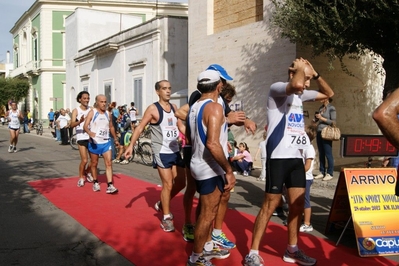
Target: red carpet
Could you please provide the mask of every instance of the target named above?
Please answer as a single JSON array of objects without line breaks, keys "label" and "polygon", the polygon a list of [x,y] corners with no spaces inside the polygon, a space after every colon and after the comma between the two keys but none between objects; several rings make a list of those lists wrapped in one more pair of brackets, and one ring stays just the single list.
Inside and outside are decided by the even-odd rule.
[{"label": "red carpet", "polygon": [[[159,225],[161,215],[154,210],[153,206],[159,198],[160,188],[153,184],[120,174],[114,174],[114,182],[120,193],[108,196],[105,192],[106,188],[105,177],[100,175],[101,192],[93,193],[91,184],[87,183],[82,189],[76,186],[78,178],[59,178],[30,182],[31,186],[46,197],[56,206],[66,212],[89,230],[100,239],[109,245],[137,266],[162,265],[184,266],[192,248],[192,244],[185,242],[182,238],[181,230],[183,222],[182,194],[173,199],[171,210],[175,217],[175,223],[176,231],[172,233],[164,233]],[[337,247],[332,243],[308,234],[301,234],[299,246],[310,256],[317,258],[319,265],[397,265],[397,263],[384,257],[376,257],[360,258],[356,249],[341,246]],[[255,217],[235,210],[228,210],[223,230],[229,238],[237,243],[237,248],[232,250],[230,257],[224,260],[212,260],[215,265],[242,265],[242,259],[248,253],[251,239],[253,225]],[[281,257],[286,246],[286,227],[270,222],[267,232],[261,246],[260,252],[267,265],[290,265],[282,261]]]}]

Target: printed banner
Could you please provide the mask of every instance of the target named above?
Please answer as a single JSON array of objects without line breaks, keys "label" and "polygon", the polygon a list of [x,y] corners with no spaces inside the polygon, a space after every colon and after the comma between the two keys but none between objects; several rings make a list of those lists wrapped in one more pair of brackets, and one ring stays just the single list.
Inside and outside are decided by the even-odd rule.
[{"label": "printed banner", "polygon": [[370,256],[375,256],[398,255],[399,251],[399,197],[395,196],[395,187],[397,176],[396,169],[392,168],[359,168],[349,169],[343,169],[345,178],[352,218],[356,236],[359,255],[363,257]]}]

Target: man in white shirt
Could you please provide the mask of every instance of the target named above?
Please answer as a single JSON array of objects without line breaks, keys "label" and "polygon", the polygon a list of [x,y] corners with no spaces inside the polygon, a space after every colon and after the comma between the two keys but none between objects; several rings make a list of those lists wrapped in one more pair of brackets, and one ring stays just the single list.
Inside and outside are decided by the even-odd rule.
[{"label": "man in white shirt", "polygon": [[61,110],[60,108],[60,115],[57,119],[56,122],[58,127],[59,127],[61,134],[61,144],[59,145],[68,145],[68,130],[71,120],[70,116],[66,113],[66,110],[62,108]]}]

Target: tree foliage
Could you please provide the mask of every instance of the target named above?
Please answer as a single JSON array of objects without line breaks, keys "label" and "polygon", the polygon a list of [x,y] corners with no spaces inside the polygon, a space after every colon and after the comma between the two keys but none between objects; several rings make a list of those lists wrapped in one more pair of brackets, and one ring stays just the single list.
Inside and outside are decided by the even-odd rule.
[{"label": "tree foliage", "polygon": [[7,106],[9,100],[13,100],[17,102],[21,101],[24,98],[28,96],[29,90],[29,83],[26,79],[12,78],[0,78],[0,106]]},{"label": "tree foliage", "polygon": [[395,75],[399,70],[399,2],[392,0],[271,0],[275,7],[271,22],[281,30],[282,37],[288,38],[291,42],[311,46],[315,55],[326,54],[331,61],[338,58],[343,66],[342,60],[345,55],[356,58],[369,52],[376,53],[384,59],[383,66],[386,75],[385,90],[399,86],[399,75]]}]

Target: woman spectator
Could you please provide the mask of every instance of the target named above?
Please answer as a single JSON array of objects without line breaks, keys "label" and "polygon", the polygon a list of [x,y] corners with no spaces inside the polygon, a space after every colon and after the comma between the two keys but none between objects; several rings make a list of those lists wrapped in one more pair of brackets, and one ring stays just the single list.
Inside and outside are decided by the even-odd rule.
[{"label": "woman spectator", "polygon": [[[336,122],[336,111],[335,107],[331,105],[332,99],[330,98],[321,101],[322,103],[321,107],[319,108],[319,112],[315,114],[315,122],[318,122],[317,127],[317,143],[319,155],[319,167],[320,173],[314,179],[319,179],[323,178],[323,181],[327,181],[333,179],[334,163],[334,159],[332,153],[332,141],[323,139],[321,135],[322,129]],[[326,167],[326,160],[327,158],[328,167]]]}]

